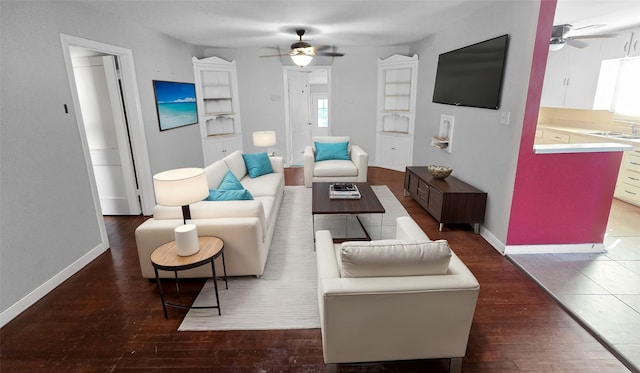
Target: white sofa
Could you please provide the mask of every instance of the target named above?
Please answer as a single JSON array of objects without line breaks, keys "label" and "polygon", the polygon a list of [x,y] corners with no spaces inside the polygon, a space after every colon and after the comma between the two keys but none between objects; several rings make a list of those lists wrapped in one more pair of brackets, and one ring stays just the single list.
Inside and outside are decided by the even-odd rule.
[{"label": "white sofa", "polygon": [[[312,138],[312,145],[306,147],[303,155],[304,165],[304,183],[306,187],[311,188],[313,182],[366,182],[368,169],[368,155],[360,146],[351,144],[349,136],[316,136]],[[316,162],[316,151],[315,142],[328,143],[345,142],[349,142],[348,149],[350,160],[337,160],[335,159]]]},{"label": "white sofa", "polygon": [[[284,192],[284,170],[282,157],[269,157],[274,172],[254,178],[249,178],[241,151],[236,151],[206,167],[205,171],[210,189],[216,189],[230,169],[255,200],[213,201],[201,201],[190,205],[192,219],[187,222],[196,225],[199,236],[215,236],[224,240],[224,253],[227,276],[259,275],[263,274]],[[135,235],[142,275],[146,278],[156,278],[150,260],[150,255],[159,246],[174,239],[174,228],[183,224],[181,207],[170,207],[157,205],[154,210],[154,217],[147,220],[136,229]],[[180,277],[211,277],[211,267],[202,266],[189,270],[180,272]],[[222,260],[216,260],[216,273],[222,273]],[[160,277],[174,277],[173,272],[160,271]]]},{"label": "white sofa", "polygon": [[347,363],[423,359],[451,358],[450,371],[460,371],[462,359],[465,355],[468,339],[479,291],[479,284],[474,276],[443,240],[430,242],[428,237],[410,217],[399,217],[397,221],[397,240],[383,240],[367,242],[334,244],[329,231],[316,231],[316,249],[318,280],[318,299],[324,359],[326,363]]}]

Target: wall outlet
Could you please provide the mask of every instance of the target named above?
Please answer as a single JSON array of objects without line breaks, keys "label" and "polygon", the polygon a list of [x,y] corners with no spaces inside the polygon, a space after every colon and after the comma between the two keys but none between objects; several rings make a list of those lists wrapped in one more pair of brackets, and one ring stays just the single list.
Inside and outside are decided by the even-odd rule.
[{"label": "wall outlet", "polygon": [[504,111],[500,113],[500,124],[509,125],[510,123],[510,112],[508,112]]}]

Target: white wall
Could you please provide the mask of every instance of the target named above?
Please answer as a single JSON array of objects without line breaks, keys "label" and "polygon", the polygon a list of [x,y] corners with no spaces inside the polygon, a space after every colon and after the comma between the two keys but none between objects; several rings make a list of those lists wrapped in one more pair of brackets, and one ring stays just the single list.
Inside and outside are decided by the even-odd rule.
[{"label": "white wall", "polygon": [[[490,3],[485,9],[476,10],[472,16],[460,18],[450,17],[451,22],[445,32],[441,32],[415,45],[414,50],[420,57],[418,80],[417,107],[413,161],[415,165],[439,164],[453,167],[453,175],[488,193],[487,209],[482,234],[491,242],[496,240],[505,245],[515,177],[515,170],[522,129],[539,5],[539,1],[521,1],[515,2],[499,1]],[[510,34],[500,110],[461,107],[432,103],[433,90],[439,54],[504,34]],[[441,114],[455,115],[452,150],[451,154],[430,146],[431,137],[437,135]],[[500,115],[502,111],[510,112],[510,125],[500,124]]]},{"label": "white wall", "polygon": [[[377,89],[377,58],[385,58],[396,53],[408,54],[409,46],[382,48],[339,48],[340,52],[345,53],[345,57],[335,58],[331,67],[332,135],[350,135],[353,143],[358,144],[371,154],[375,154],[376,93]],[[262,58],[258,56],[272,54],[273,50],[256,48],[239,50],[225,49],[205,49],[204,57],[217,56],[230,61],[235,60],[237,64],[244,150],[248,152],[259,151],[252,145],[251,132],[261,130],[277,130],[277,144],[275,148],[280,155],[285,154],[285,126],[283,64],[279,58]],[[289,66],[288,58],[283,61]]]},{"label": "white wall", "polygon": [[[24,1],[1,1],[0,6],[1,119],[0,149],[1,155],[0,206],[0,309],[3,313],[18,302],[36,293],[55,277],[103,245],[89,182],[89,173],[84,158],[61,49],[60,34],[72,35],[133,50],[152,171],[156,172],[179,166],[202,164],[202,152],[199,146],[199,132],[196,125],[159,133],[151,80],[156,79],[193,82],[191,56],[200,53],[201,49],[168,38],[106,14],[94,12],[72,2]],[[65,113],[63,105],[67,105],[69,113]]]}]

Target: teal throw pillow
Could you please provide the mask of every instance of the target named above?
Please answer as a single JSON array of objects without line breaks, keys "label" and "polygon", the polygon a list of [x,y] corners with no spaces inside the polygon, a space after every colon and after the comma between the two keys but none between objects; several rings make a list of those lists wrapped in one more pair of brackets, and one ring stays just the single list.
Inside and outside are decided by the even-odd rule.
[{"label": "teal throw pillow", "polygon": [[227,172],[217,189],[220,190],[241,190],[245,188],[243,186],[237,178],[231,171],[227,171]]},{"label": "teal throw pillow", "polygon": [[251,178],[255,178],[265,174],[274,173],[270,160],[266,152],[261,153],[251,154],[242,154],[248,173]]},{"label": "teal throw pillow", "polygon": [[314,142],[316,150],[316,157],[315,161],[334,160],[351,160],[348,151],[348,141],[346,142],[324,143],[318,142]]},{"label": "teal throw pillow", "polygon": [[248,190],[244,189],[240,190],[222,190],[210,189],[210,193],[206,200],[211,201],[219,201],[242,200],[253,200],[253,197]]}]

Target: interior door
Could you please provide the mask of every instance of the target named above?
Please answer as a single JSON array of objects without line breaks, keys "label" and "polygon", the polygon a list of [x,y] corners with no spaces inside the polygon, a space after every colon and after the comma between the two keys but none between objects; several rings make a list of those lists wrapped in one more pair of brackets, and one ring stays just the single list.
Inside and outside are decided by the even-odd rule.
[{"label": "interior door", "polygon": [[74,73],[86,135],[103,215],[139,215],[141,210],[130,145],[120,87],[114,56],[96,56],[74,60]]},{"label": "interior door", "polygon": [[327,136],[331,133],[330,126],[330,67],[312,67],[303,69],[285,69],[285,76],[287,92],[286,96],[287,104],[287,134],[290,141],[288,158],[291,165],[302,165],[305,146],[311,145],[312,136]]},{"label": "interior door", "polygon": [[116,58],[113,56],[105,56],[103,59],[105,70],[105,74],[113,118],[113,123],[115,130],[119,158],[115,165],[116,171],[113,172],[118,176],[122,175],[122,187],[118,193],[118,197],[126,201],[126,208],[122,208],[120,211],[129,215],[137,215],[141,214],[141,207],[137,183],[131,150],[131,146],[123,101],[123,94],[120,84],[120,80],[116,65]]},{"label": "interior door", "polygon": [[289,71],[288,76],[288,84],[289,114],[291,133],[291,155],[290,157],[292,165],[303,165],[303,155],[305,147],[311,144],[312,131],[313,127],[312,121],[310,117],[310,101],[309,72],[301,71]]}]

